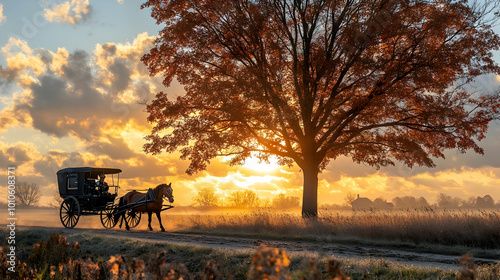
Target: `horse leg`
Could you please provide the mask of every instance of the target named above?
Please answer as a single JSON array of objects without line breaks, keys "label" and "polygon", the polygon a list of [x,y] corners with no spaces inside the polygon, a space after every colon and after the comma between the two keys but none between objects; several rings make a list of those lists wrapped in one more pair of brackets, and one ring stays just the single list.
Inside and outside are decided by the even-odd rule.
[{"label": "horse leg", "polygon": [[165,230],[163,226],[162,227],[161,215],[161,211],[157,211],[156,214],[157,217],[160,225],[161,231],[164,232]]},{"label": "horse leg", "polygon": [[152,213],[150,210],[148,213],[148,228],[151,232],[153,230],[151,226]]},{"label": "horse leg", "polygon": [[129,224],[128,226],[128,222],[125,216],[125,212],[122,217],[122,223],[124,219],[125,223],[125,227],[128,232],[130,229]]},{"label": "horse leg", "polygon": [[124,220],[125,222],[125,226],[126,230],[129,230],[130,228],[126,219],[125,218],[125,214],[123,213],[119,215],[118,218],[119,219],[120,219],[119,229],[120,228],[122,228],[123,222]]},{"label": "horse leg", "polygon": [[[120,222],[119,228],[122,228],[123,219],[123,214],[119,214],[114,216],[115,222],[114,220],[115,224],[116,224],[121,217],[122,219]],[[120,197],[118,207],[119,210],[120,208],[120,207],[124,205],[123,197]]]}]

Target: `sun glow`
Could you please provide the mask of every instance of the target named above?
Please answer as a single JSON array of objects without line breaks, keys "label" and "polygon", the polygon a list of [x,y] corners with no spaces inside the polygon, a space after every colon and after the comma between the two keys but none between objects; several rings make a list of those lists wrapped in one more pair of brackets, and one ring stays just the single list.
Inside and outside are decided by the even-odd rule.
[{"label": "sun glow", "polygon": [[250,169],[257,172],[272,172],[276,171],[280,167],[277,163],[277,159],[273,158],[269,158],[269,163],[265,162],[260,162],[259,158],[251,157],[245,160],[245,165],[244,163],[242,167]]}]

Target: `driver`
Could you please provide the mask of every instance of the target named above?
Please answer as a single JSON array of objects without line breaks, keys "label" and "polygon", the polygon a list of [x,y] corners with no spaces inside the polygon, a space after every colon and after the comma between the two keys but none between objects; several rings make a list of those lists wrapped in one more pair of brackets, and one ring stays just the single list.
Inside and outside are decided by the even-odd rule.
[{"label": "driver", "polygon": [[102,192],[107,192],[109,188],[107,183],[105,181],[106,176],[104,174],[100,174],[99,177],[99,182],[98,180],[97,185]]}]

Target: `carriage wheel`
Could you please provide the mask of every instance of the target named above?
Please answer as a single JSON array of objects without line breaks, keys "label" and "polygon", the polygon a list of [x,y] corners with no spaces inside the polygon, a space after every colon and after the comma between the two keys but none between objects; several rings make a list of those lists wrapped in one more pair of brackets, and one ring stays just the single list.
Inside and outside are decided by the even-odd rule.
[{"label": "carriage wheel", "polygon": [[132,228],[136,227],[139,223],[141,219],[141,212],[138,212],[132,209],[130,209],[125,212],[125,218],[130,228]]},{"label": "carriage wheel", "polygon": [[107,206],[104,210],[101,210],[100,217],[102,225],[106,228],[112,228],[118,223],[116,222],[115,221],[114,215],[117,211],[117,207],[116,207],[112,205],[111,206]]},{"label": "carriage wheel", "polygon": [[72,196],[70,196],[65,198],[61,204],[60,211],[60,219],[63,225],[67,228],[74,228],[78,222],[80,215],[80,206],[76,198]]}]

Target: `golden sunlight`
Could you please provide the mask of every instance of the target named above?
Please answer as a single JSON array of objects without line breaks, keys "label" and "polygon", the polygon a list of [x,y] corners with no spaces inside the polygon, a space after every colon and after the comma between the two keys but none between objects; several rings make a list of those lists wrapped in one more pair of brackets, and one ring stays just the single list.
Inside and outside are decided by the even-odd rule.
[{"label": "golden sunlight", "polygon": [[277,163],[277,159],[273,157],[270,158],[269,163],[263,162],[261,162],[258,158],[254,157],[250,157],[245,160],[245,165],[244,163],[242,167],[250,169],[257,172],[270,172],[268,173],[275,171],[280,167]]}]

